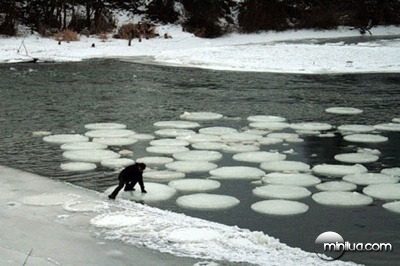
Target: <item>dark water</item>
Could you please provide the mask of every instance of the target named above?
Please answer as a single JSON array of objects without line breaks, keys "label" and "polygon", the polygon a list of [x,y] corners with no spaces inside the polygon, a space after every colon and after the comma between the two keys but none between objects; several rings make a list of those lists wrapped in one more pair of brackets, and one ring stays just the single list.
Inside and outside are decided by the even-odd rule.
[{"label": "dark water", "polygon": [[[143,65],[109,60],[74,63],[34,65],[0,65],[0,163],[101,191],[114,184],[116,176],[106,169],[99,168],[95,172],[83,174],[70,174],[60,171],[59,164],[64,161],[59,147],[46,144],[39,138],[31,136],[33,131],[49,130],[54,133],[85,132],[84,127],[86,123],[102,121],[119,121],[138,132],[151,133],[156,129],[151,125],[156,121],[176,119],[184,111],[210,111],[219,112],[231,117],[245,117],[256,114],[282,115],[291,122],[308,121],[328,122],[336,125],[351,123],[372,124],[389,121],[399,115],[398,104],[400,100],[400,74],[328,75],[293,75],[257,73],[242,73]],[[247,181],[223,181],[220,189],[214,192],[235,196],[241,200],[240,205],[232,209],[218,212],[188,211],[174,205],[175,198],[158,206],[164,208],[223,223],[261,231],[278,238],[289,245],[298,247],[313,252],[315,237],[325,231],[335,231],[351,242],[391,242],[394,246],[394,253],[348,253],[342,258],[372,265],[397,265],[400,260],[400,215],[386,211],[381,206],[384,202],[376,200],[371,206],[360,208],[339,208],[327,207],[316,204],[309,198],[301,200],[310,206],[310,210],[305,214],[287,217],[278,217],[263,215],[251,211],[250,205],[260,199],[252,195],[251,191],[254,186]],[[333,163],[333,156],[338,153],[355,150],[356,146],[346,142],[339,136],[333,138],[306,137],[304,142],[285,146],[279,145],[271,147],[282,151],[293,148],[297,153],[288,155],[288,160],[299,160],[313,165],[324,162]],[[399,166],[400,133],[382,133],[390,138],[389,142],[377,145],[356,145],[360,147],[379,148],[382,152],[379,162],[367,165],[370,170],[379,170],[384,167]],[[337,116],[325,113],[324,109],[332,106],[351,106],[364,109],[364,114],[357,116]],[[216,124],[240,128],[246,125],[246,120],[228,119],[214,123],[202,123],[207,126]],[[127,148],[133,149],[136,158],[144,155],[145,142]],[[224,155],[224,159],[217,163],[221,166],[239,164],[231,160],[231,155]],[[191,177],[206,177],[206,175],[192,175]]]}]

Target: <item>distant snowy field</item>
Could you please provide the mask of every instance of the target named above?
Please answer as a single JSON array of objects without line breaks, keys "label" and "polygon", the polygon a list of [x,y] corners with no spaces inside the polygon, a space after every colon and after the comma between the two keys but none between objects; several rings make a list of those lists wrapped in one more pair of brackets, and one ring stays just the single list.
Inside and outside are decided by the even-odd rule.
[{"label": "distant snowy field", "polygon": [[[361,37],[357,30],[344,29],[325,31],[314,31],[310,30],[275,32],[266,32],[255,34],[233,34],[214,39],[202,39],[182,31],[181,26],[160,26],[158,30],[161,36],[166,32],[174,38],[170,39],[158,38],[140,42],[133,40],[131,48],[127,44],[127,40],[108,39],[105,43],[96,38],[81,37],[80,42],[63,43],[59,45],[55,40],[32,35],[25,38],[25,43],[30,55],[41,60],[64,61],[77,61],[93,58],[123,58],[148,57],[150,62],[170,65],[222,70],[315,74],[322,73],[358,73],[381,72],[400,72],[400,27],[378,27],[372,29],[374,39],[368,39],[368,35]],[[24,50],[17,52],[23,38],[4,38],[0,39],[0,63],[8,63],[26,61],[32,58],[26,55]],[[348,44],[339,38],[358,37],[363,41]],[[311,41],[315,39],[325,39],[333,38],[335,39],[322,44]],[[392,36],[399,34],[399,38],[380,40],[377,36]],[[91,49],[91,43],[95,43],[96,47]]]}]

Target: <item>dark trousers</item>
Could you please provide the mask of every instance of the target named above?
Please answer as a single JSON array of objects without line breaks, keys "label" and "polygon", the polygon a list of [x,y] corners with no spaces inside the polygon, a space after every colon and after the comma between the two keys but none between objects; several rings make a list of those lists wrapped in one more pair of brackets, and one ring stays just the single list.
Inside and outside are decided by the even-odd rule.
[{"label": "dark trousers", "polygon": [[112,198],[115,198],[118,194],[121,189],[125,186],[125,191],[133,190],[134,186],[136,185],[137,181],[127,181],[123,179],[125,178],[119,177],[119,183],[117,187],[114,190],[109,196]]}]

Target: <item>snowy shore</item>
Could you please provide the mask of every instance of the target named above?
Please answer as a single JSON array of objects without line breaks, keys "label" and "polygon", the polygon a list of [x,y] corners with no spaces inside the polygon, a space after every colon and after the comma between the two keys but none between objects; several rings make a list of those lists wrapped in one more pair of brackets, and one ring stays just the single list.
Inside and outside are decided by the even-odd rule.
[{"label": "snowy shore", "polygon": [[[292,73],[316,74],[331,73],[343,73],[400,72],[400,27],[377,27],[372,29],[373,36],[361,36],[358,31],[344,28],[339,30],[321,31],[306,30],[279,32],[266,32],[255,34],[233,34],[214,39],[201,39],[183,31],[177,26],[161,26],[158,30],[161,36],[165,33],[172,35],[172,39],[157,38],[138,42],[134,40],[130,48],[125,40],[109,39],[103,42],[97,38],[91,38],[81,37],[81,41],[75,42],[58,44],[55,40],[32,35],[25,38],[24,41],[29,53],[28,57],[23,49],[17,51],[21,44],[23,38],[0,38],[0,63],[10,63],[28,61],[34,57],[44,61],[77,61],[94,58],[125,58],[148,57],[153,63],[221,70]],[[95,48],[90,47],[94,42]]]},{"label": "snowy shore", "polygon": [[[0,217],[1,226],[0,265],[21,264],[28,257],[28,265],[126,265],[134,261],[139,265],[192,265],[200,260],[224,261],[234,265],[241,262],[259,265],[324,265],[355,265],[339,261],[325,262],[314,254],[290,247],[265,234],[215,223],[123,200],[112,202],[106,200],[104,195],[3,166],[0,166],[0,200],[3,206]],[[139,249],[133,246],[144,246],[151,249]],[[164,253],[170,253],[178,258]]]}]

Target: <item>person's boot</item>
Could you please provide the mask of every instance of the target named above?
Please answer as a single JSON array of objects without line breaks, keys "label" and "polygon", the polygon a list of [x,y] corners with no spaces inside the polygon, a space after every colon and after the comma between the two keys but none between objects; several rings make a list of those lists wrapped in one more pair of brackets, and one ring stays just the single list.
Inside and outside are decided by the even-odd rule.
[{"label": "person's boot", "polygon": [[115,200],[115,196],[111,195],[109,195],[108,198],[112,200]]}]

